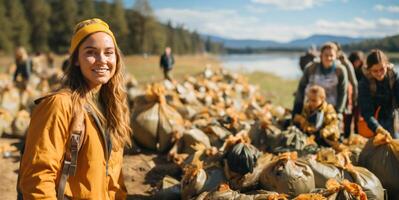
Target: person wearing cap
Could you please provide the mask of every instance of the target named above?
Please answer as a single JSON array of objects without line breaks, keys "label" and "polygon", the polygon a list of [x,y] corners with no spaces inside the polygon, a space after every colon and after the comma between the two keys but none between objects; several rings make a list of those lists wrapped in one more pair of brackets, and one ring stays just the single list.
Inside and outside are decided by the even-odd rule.
[{"label": "person wearing cap", "polygon": [[130,144],[131,129],[126,94],[124,87],[124,67],[121,55],[114,36],[108,25],[104,21],[95,18],[80,22],[76,25],[69,50],[70,56],[70,66],[67,68],[62,88],[56,92],[36,100],[37,105],[33,112],[25,143],[24,151],[22,155],[18,180],[18,190],[23,199],[126,199],[126,188],[123,181],[122,166],[124,146]]}]

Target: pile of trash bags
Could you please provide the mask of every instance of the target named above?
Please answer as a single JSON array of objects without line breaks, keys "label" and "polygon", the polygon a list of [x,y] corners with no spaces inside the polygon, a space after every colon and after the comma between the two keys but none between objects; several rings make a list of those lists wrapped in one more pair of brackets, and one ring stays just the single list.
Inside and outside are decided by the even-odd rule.
[{"label": "pile of trash bags", "polygon": [[179,82],[166,80],[162,82],[149,84],[146,89],[136,95],[132,101],[132,119],[133,138],[139,147],[167,155],[169,161],[173,162],[181,168],[181,175],[176,177],[165,176],[154,196],[158,199],[289,199],[394,199],[399,198],[399,142],[387,136],[378,135],[370,140],[354,133],[349,139],[343,140],[341,144],[332,148],[319,146],[313,138],[292,125],[290,111],[266,100],[257,87],[250,84],[243,76],[220,69],[208,69],[196,76],[190,76]]}]

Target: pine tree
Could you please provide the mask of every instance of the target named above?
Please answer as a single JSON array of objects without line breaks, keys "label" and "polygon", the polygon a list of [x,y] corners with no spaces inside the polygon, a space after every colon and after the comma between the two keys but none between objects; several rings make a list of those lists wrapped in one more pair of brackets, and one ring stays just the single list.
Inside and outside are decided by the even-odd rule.
[{"label": "pine tree", "polygon": [[94,0],[80,0],[78,1],[79,7],[78,16],[79,21],[80,21],[96,17],[95,5],[93,1]]},{"label": "pine tree", "polygon": [[128,38],[129,30],[125,15],[125,11],[122,0],[114,0],[114,3],[112,7],[112,17],[109,22],[111,30],[112,30],[115,35],[116,38],[121,49],[124,51],[128,49],[128,41],[127,43]]},{"label": "pine tree", "polygon": [[68,50],[73,32],[74,31],[74,27],[77,21],[77,14],[78,10],[76,0],[59,0],[57,1],[52,1],[51,6],[52,10],[57,11],[53,13],[50,20],[51,28],[51,33],[49,37],[50,44],[52,49],[58,53],[66,53]]},{"label": "pine tree", "polygon": [[0,25],[1,29],[0,34],[0,50],[7,52],[11,52],[13,47],[11,40],[10,42],[11,29],[9,21],[6,16],[6,9],[4,0],[0,0]]},{"label": "pine tree", "polygon": [[50,28],[49,19],[51,15],[51,10],[50,6],[46,0],[25,0],[24,4],[26,13],[31,26],[31,31],[30,42],[34,50],[38,52],[44,51],[48,51],[48,40],[49,32]]},{"label": "pine tree", "polygon": [[148,1],[149,0],[136,0],[135,5],[134,3],[133,10],[134,10],[140,14],[144,17],[154,17],[154,14],[152,9]]},{"label": "pine tree", "polygon": [[130,47],[123,53],[136,53],[134,54],[142,53],[141,36],[142,36],[141,32],[142,30],[140,25],[144,17],[142,16],[137,12],[133,10],[127,10],[126,15],[127,19],[129,19],[127,22],[129,30],[129,34],[128,36],[129,40],[127,42],[128,47]]},{"label": "pine tree", "polygon": [[20,0],[14,0],[12,1],[7,1],[8,4],[6,6],[7,10],[7,14],[8,20],[13,23],[10,23],[11,33],[10,38],[14,45],[16,46],[20,46],[29,47],[29,41],[30,31],[28,22],[25,15],[25,11],[23,5],[22,5]]},{"label": "pine tree", "polygon": [[111,18],[111,7],[107,0],[99,0],[95,5],[96,10],[97,12],[97,16],[101,19],[108,23],[110,23],[109,22]]}]

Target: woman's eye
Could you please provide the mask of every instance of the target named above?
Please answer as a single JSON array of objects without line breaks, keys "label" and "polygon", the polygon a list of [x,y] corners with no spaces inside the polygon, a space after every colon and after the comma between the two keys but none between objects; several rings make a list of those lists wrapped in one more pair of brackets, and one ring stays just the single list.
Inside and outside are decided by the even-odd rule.
[{"label": "woman's eye", "polygon": [[86,54],[91,55],[95,54],[94,53],[94,51],[93,50],[90,50],[86,51]]},{"label": "woman's eye", "polygon": [[106,50],[105,55],[113,55],[115,53],[112,51],[107,51]]}]

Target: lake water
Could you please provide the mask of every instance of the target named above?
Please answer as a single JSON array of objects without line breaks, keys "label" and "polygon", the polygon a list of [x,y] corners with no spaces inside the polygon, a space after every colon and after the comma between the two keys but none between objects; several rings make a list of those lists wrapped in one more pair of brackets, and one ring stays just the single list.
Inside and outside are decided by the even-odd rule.
[{"label": "lake water", "polygon": [[[227,69],[238,72],[249,72],[258,71],[271,73],[287,79],[298,79],[301,77],[302,73],[299,66],[299,58],[303,53],[297,52],[299,53],[287,53],[278,53],[256,54],[236,54],[224,55],[220,56],[223,66]],[[395,63],[395,67],[399,72],[399,63]]]}]

